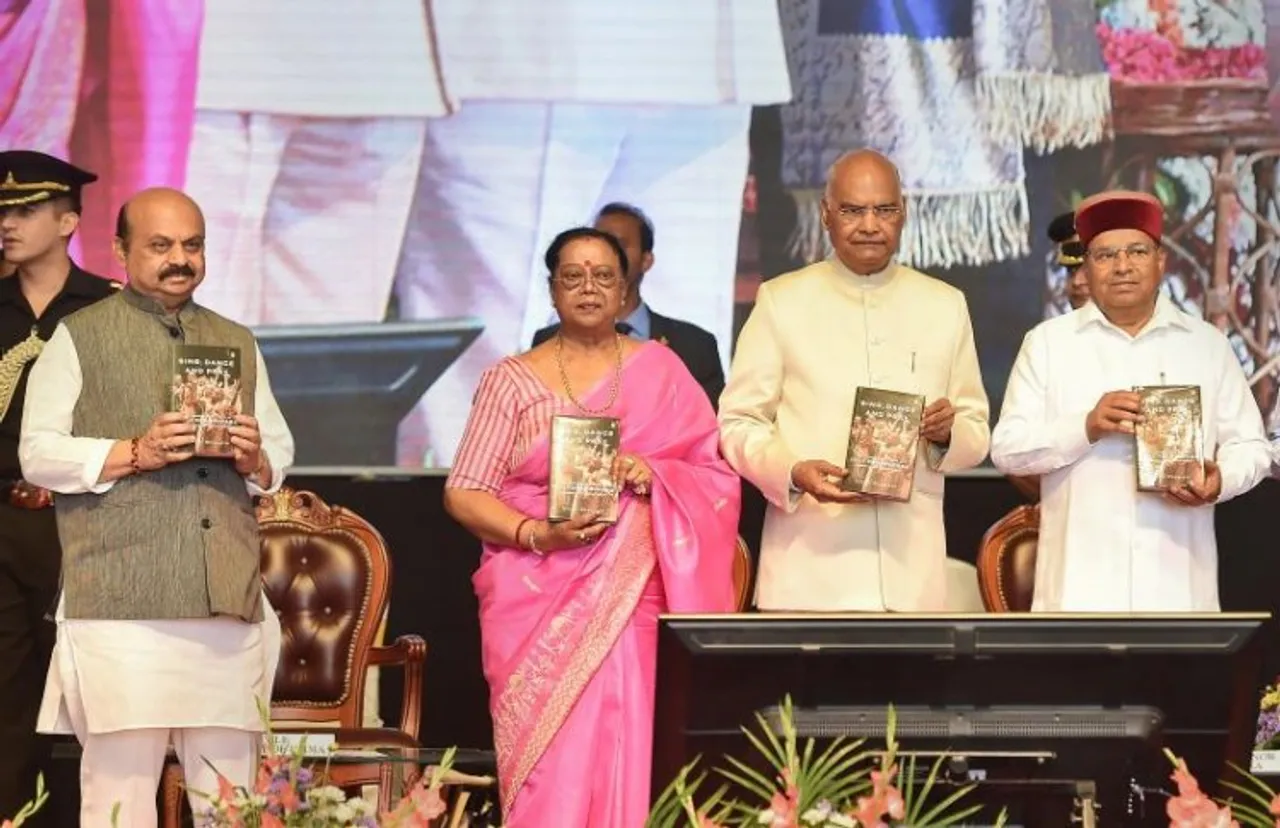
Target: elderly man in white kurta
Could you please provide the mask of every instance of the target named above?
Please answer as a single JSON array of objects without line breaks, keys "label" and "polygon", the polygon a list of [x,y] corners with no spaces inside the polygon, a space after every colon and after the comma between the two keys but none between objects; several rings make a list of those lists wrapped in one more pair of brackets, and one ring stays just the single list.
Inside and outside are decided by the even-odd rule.
[{"label": "elderly man in white kurta", "polygon": [[[1109,192],[1085,200],[1077,209],[1076,228],[1087,250],[1084,266],[1094,302],[1068,314],[1046,321],[1028,333],[1009,380],[1001,416],[993,434],[992,461],[1009,475],[1042,475],[1039,540],[1032,610],[1056,612],[1211,612],[1220,610],[1213,505],[1248,491],[1267,474],[1271,459],[1260,413],[1229,340],[1214,327],[1177,309],[1160,291],[1166,255],[1159,246],[1164,212],[1158,200],[1143,193]],[[1200,388],[1205,463],[1188,484],[1162,492],[1137,490],[1134,426],[1141,418],[1136,386],[1188,385]]]},{"label": "elderly man in white kurta", "polygon": [[603,2],[599,0],[434,0],[431,6],[445,86],[460,107],[453,116],[429,120],[415,198],[395,287],[401,315],[408,318],[479,317],[486,330],[436,383],[401,427],[400,463],[449,466],[466,422],[471,397],[481,372],[498,359],[521,350],[552,317],[541,256],[550,240],[564,228],[589,222],[603,205],[615,201],[641,204],[662,233],[664,254],[646,282],[646,298],[657,307],[679,308],[682,317],[717,336],[722,360],[727,360],[732,332],[742,197],[748,169],[751,106],[788,102],[791,91],[777,0]]},{"label": "elderly man in white kurta", "polygon": [[[293,453],[292,438],[274,399],[260,353],[250,331],[192,302],[191,295],[203,277],[203,222],[196,204],[176,191],[157,190],[140,193],[126,206],[124,238],[117,239],[117,252],[130,278],[125,290],[61,322],[30,374],[19,451],[24,477],[56,492],[55,505],[64,557],[56,643],[38,726],[43,733],[74,732],[81,744],[81,826],[107,826],[118,803],[118,825],[145,828],[156,824],[155,794],[168,745],[172,742],[192,791],[218,791],[211,764],[234,785],[248,785],[254,776],[262,727],[258,704],[268,704],[279,648],[279,627],[261,592],[257,528],[250,496],[278,489]],[[195,427],[186,414],[164,412],[172,382],[175,343],[238,348],[244,412],[230,429],[233,457],[193,457]],[[198,812],[208,805],[193,795],[192,806]]]},{"label": "elderly man in white kurta", "polygon": [[[897,171],[887,159],[872,151],[858,151],[840,158],[831,169],[820,213],[836,255],[831,259],[765,282],[740,337],[719,411],[722,448],[730,464],[768,499],[757,582],[756,605],[763,610],[848,611],[940,611],[947,608],[945,536],[943,522],[944,474],[978,465],[985,457],[989,443],[988,408],[964,294],[949,285],[893,262],[906,216]],[[860,386],[924,395],[926,403],[912,491],[906,503],[871,500],[839,490],[850,437],[855,394]]]}]

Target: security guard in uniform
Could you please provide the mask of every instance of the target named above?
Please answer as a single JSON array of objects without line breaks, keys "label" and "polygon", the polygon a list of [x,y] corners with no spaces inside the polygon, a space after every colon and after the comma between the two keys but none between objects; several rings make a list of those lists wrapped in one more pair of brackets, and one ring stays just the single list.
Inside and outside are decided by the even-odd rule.
[{"label": "security guard in uniform", "polygon": [[1084,262],[1085,248],[1076,232],[1074,225],[1074,213],[1066,213],[1056,217],[1048,226],[1048,236],[1057,246],[1057,263],[1067,270],[1066,296],[1072,309],[1078,309],[1088,302],[1090,298],[1088,283],[1081,271],[1081,266]]},{"label": "security guard in uniform", "polygon": [[17,452],[28,371],[62,318],[112,293],[120,284],[82,271],[69,259],[68,244],[80,221],[81,187],[96,180],[97,176],[44,153],[17,150],[0,153],[0,237],[6,262],[17,267],[15,274],[0,280],[0,818],[12,817],[35,794],[36,774],[45,770],[50,744],[36,733],[36,722],[56,630],[47,616],[52,612],[58,587],[61,552],[50,493],[22,481]]}]

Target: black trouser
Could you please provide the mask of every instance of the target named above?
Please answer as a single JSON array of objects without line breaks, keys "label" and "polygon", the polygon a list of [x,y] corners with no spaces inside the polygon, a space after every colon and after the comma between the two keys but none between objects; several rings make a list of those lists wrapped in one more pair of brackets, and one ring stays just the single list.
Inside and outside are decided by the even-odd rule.
[{"label": "black trouser", "polygon": [[[51,619],[58,586],[61,552],[53,508],[35,511],[18,509],[0,500],[0,819],[9,819],[35,795],[37,774],[43,772],[47,781],[50,738],[36,735],[36,722],[56,632]],[[28,826],[42,823],[39,815]]]}]

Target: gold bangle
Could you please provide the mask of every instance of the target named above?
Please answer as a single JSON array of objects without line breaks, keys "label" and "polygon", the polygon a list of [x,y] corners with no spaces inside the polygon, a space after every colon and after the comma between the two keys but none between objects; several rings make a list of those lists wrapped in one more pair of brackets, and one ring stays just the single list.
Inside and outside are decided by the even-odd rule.
[{"label": "gold bangle", "polygon": [[533,520],[532,518],[526,517],[519,522],[513,534],[516,547],[525,548],[525,543],[520,539],[525,526]]}]

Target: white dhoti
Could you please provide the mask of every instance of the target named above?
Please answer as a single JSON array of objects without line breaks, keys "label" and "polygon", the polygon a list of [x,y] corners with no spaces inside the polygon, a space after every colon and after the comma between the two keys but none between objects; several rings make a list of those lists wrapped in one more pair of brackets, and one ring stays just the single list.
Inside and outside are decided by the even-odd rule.
[{"label": "white dhoti", "polygon": [[401,426],[399,460],[402,465],[449,465],[468,416],[473,390],[482,370],[504,356],[523,350],[552,313],[542,254],[557,232],[590,223],[599,208],[610,201],[630,202],[648,213],[656,228],[656,263],[645,278],[645,299],[655,308],[674,313],[714,333],[727,362],[731,335],[742,195],[747,173],[750,107],[745,104],[662,106],[466,101],[454,116],[428,120],[423,155],[395,287],[402,317],[417,319],[478,315],[484,322],[485,332],[433,386]]},{"label": "white dhoti", "polygon": [[202,110],[197,112],[187,176],[187,191],[201,206],[206,217],[208,279],[199,288],[200,303],[244,325],[380,322],[385,316],[400,246],[409,214],[422,147],[424,119],[416,117],[344,118]]},{"label": "white dhoti", "polygon": [[157,823],[155,794],[170,742],[183,768],[193,813],[207,806],[201,794],[218,792],[216,770],[236,786],[249,786],[256,772],[263,724],[258,703],[268,708],[280,647],[280,626],[271,608],[264,604],[265,620],[257,625],[226,617],[189,620],[135,621],[65,619],[61,603],[57,615],[57,637],[37,727],[41,733],[74,733],[84,749],[81,766],[81,825],[90,828],[110,825],[113,808],[119,807],[118,825],[133,828],[149,828]]}]

